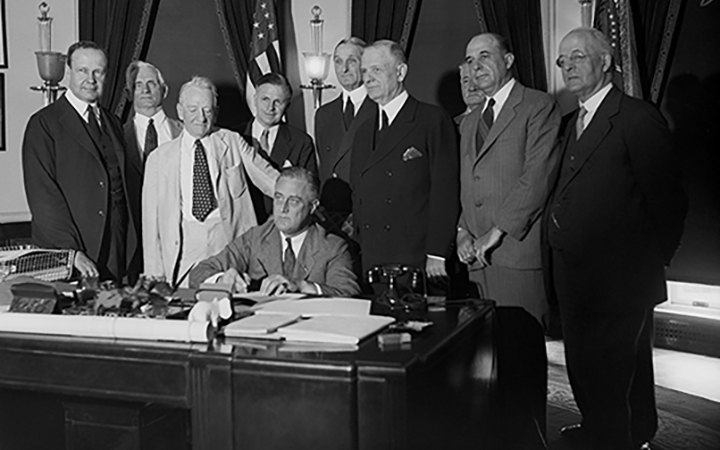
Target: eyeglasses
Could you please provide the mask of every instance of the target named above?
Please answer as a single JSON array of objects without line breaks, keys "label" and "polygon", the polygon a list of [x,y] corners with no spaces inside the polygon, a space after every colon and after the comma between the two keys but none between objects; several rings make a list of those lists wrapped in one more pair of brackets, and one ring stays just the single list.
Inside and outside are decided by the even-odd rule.
[{"label": "eyeglasses", "polygon": [[572,63],[573,65],[577,65],[583,62],[587,59],[589,55],[584,54],[580,52],[574,52],[568,57],[563,55],[559,56],[556,61],[556,65],[560,68],[564,68],[568,61]]}]

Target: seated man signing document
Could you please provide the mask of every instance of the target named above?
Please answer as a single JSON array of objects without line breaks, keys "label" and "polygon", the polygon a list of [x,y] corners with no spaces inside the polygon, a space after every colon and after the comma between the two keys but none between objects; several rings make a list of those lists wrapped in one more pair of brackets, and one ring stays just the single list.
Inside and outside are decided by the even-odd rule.
[{"label": "seated man signing document", "polygon": [[287,292],[297,292],[335,296],[351,296],[360,293],[347,245],[341,238],[327,233],[323,228],[312,221],[312,214],[318,206],[319,183],[317,177],[309,171],[300,167],[289,167],[282,171],[275,185],[272,220],[252,228],[228,245],[220,253],[201,262],[190,272],[190,287],[196,287],[205,282],[231,283],[236,292],[246,292],[252,280],[260,280],[260,294],[279,294]]}]

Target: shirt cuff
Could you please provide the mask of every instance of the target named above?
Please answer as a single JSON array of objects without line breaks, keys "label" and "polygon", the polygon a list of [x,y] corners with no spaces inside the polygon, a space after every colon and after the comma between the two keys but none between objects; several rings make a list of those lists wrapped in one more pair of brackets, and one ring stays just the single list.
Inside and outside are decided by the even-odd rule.
[{"label": "shirt cuff", "polygon": [[444,257],[433,255],[428,254],[427,257],[435,260],[444,262],[446,258]]}]

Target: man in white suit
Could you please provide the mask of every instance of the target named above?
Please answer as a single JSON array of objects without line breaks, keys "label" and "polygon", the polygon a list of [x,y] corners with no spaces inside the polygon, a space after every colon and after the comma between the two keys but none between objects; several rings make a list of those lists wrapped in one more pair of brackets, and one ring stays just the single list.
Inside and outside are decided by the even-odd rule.
[{"label": "man in white suit", "polygon": [[459,259],[469,265],[469,279],[478,286],[481,297],[495,300],[501,306],[522,306],[542,323],[547,307],[543,285],[540,244],[540,214],[548,196],[550,175],[558,160],[556,141],[561,119],[556,103],[548,94],[524,87],[512,77],[510,70],[515,60],[505,39],[490,33],[473,37],[466,47],[466,61],[477,85],[487,98],[484,107],[473,110],[461,123],[460,171],[462,211],[457,233],[457,250]]},{"label": "man in white suit", "polygon": [[174,284],[187,285],[186,275],[195,264],[221,251],[225,246],[257,223],[245,175],[245,171],[265,195],[272,196],[278,172],[235,132],[213,127],[217,109],[217,90],[208,78],[195,76],[181,87],[176,113],[184,125],[184,131],[175,139],[162,145],[150,154],[146,162],[142,201],[143,243],[146,275],[163,276]]}]

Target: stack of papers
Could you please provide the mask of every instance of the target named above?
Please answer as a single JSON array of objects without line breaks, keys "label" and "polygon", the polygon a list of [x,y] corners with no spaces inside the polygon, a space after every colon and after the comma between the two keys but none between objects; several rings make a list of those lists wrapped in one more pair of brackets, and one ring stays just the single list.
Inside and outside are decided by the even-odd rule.
[{"label": "stack of papers", "polygon": [[253,315],[243,318],[228,325],[224,329],[225,335],[231,337],[247,337],[267,339],[282,339],[292,342],[312,342],[342,344],[356,344],[395,321],[392,317],[369,315],[371,301],[345,298],[313,298],[294,300],[278,300],[260,304],[253,308]]}]

